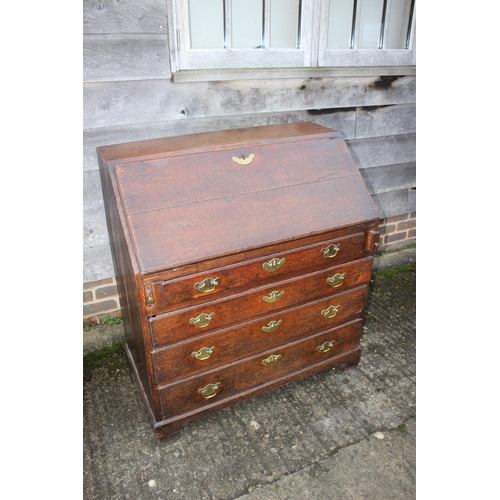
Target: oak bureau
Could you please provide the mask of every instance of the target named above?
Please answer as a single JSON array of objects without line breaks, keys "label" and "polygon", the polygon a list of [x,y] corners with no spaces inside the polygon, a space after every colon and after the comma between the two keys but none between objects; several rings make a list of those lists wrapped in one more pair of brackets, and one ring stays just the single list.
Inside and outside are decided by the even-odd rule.
[{"label": "oak bureau", "polygon": [[373,259],[378,243],[378,217],[360,173],[339,132],[308,122],[196,134],[101,147],[97,149],[109,234],[124,324],[127,353],[158,441],[176,435],[187,422],[318,371],[338,365],[352,367],[358,363],[361,355],[360,339]]}]

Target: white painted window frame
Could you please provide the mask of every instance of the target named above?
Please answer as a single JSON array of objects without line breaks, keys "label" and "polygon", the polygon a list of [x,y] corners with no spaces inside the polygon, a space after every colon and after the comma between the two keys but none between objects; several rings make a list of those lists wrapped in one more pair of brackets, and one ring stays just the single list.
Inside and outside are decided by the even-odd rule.
[{"label": "white painted window frame", "polygon": [[[169,0],[167,4],[167,14],[171,67],[172,73],[189,71],[212,70],[239,70],[287,68],[304,68],[319,69],[344,67],[415,66],[415,31],[416,7],[414,13],[409,49],[364,49],[360,50],[356,49],[357,39],[353,49],[331,50],[326,48],[327,34],[328,0],[302,0],[301,39],[301,49],[190,49],[190,42],[188,0]],[[229,0],[225,16],[230,16],[230,4]],[[361,8],[362,0],[358,0],[357,9]],[[388,11],[390,11],[390,0],[388,0]]]}]

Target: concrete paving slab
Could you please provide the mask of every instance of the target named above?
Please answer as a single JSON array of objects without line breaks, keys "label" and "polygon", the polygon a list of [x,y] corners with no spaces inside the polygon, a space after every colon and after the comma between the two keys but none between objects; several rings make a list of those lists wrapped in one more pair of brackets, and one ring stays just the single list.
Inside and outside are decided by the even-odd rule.
[{"label": "concrete paving slab", "polygon": [[416,412],[415,323],[415,270],[411,268],[406,271],[376,275],[372,283],[361,343],[363,352],[360,363],[355,369],[345,371],[330,369],[208,416],[186,426],[177,439],[158,444],[154,438],[146,412],[129,367],[125,362],[93,369],[84,382],[83,493],[84,500],[215,499],[337,499],[405,500],[415,498],[415,424]]}]

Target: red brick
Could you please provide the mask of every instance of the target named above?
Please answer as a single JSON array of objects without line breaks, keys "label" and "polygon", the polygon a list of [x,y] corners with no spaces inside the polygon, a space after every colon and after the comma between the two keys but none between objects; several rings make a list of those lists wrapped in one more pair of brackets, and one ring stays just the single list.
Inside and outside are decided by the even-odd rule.
[{"label": "red brick", "polygon": [[379,227],[379,231],[381,235],[382,235],[394,232],[396,229],[396,225],[394,224],[390,224],[392,225],[384,225]]},{"label": "red brick", "polygon": [[117,295],[117,289],[116,285],[109,285],[111,286],[106,286],[95,290],[95,295],[97,300]]},{"label": "red brick", "polygon": [[416,229],[412,229],[408,231],[408,233],[407,237],[410,238],[416,238]]},{"label": "red brick", "polygon": [[84,291],[83,294],[83,302],[89,302],[93,300],[93,295],[91,291]]},{"label": "red brick", "polygon": [[416,224],[416,221],[414,220],[407,220],[409,221],[400,222],[397,226],[397,231],[403,231],[408,229],[415,228]]},{"label": "red brick", "polygon": [[390,223],[398,222],[400,221],[404,221],[408,219],[408,214],[403,214],[403,215],[387,218],[387,222]]},{"label": "red brick", "polygon": [[386,239],[386,243],[390,243],[403,240],[406,239],[406,235],[407,236],[405,232],[400,232],[402,233],[395,233],[387,236]]},{"label": "red brick", "polygon": [[88,290],[92,288],[95,288],[100,286],[109,285],[113,283],[113,278],[106,278],[104,279],[92,282],[84,283],[83,290]]},{"label": "red brick", "polygon": [[96,302],[89,304],[83,305],[83,317],[90,316],[102,313],[109,311],[115,311],[118,309],[118,305],[117,301],[113,300],[107,300],[100,302]]}]

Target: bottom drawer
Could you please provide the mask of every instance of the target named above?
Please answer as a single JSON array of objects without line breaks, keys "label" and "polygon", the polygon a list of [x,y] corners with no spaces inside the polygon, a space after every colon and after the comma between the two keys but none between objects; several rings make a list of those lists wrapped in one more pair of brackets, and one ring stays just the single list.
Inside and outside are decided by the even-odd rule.
[{"label": "bottom drawer", "polygon": [[260,354],[200,375],[163,387],[159,391],[162,408],[163,418],[167,419],[191,411],[202,410],[213,402],[218,402],[279,378],[322,362],[330,358],[353,349],[359,345],[362,325],[362,320],[358,319],[338,327]]}]

